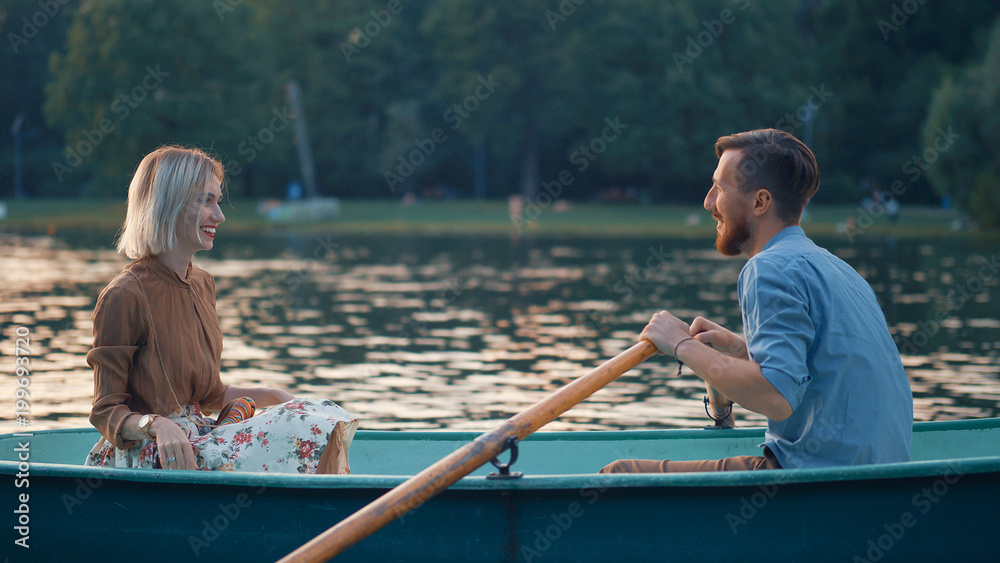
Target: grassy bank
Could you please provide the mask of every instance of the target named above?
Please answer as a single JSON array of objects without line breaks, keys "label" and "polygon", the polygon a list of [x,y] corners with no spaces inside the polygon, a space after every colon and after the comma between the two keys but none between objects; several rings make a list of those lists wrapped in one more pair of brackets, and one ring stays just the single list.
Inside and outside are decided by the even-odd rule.
[{"label": "grassy bank", "polygon": [[[234,200],[222,204],[227,218],[224,228],[234,233],[259,231],[369,233],[424,233],[497,234],[519,232],[511,220],[506,201],[427,201],[406,207],[395,201],[342,201],[340,215],[336,219],[318,222],[274,223],[258,214],[256,201]],[[520,231],[525,234],[570,234],[635,236],[712,237],[715,231],[715,222],[703,208],[692,205],[617,205],[584,203],[571,205],[565,210],[558,211],[551,207],[527,210]],[[24,234],[35,234],[82,230],[113,233],[120,227],[125,215],[125,202],[104,200],[34,200],[30,201],[6,201],[7,217],[0,222],[0,231]],[[857,227],[850,232],[856,236],[882,236],[890,233],[900,237],[954,236],[953,224],[963,219],[961,213],[928,207],[904,207],[896,224],[883,217],[869,221],[870,216],[856,206],[811,206],[804,227],[808,233],[821,236],[842,234],[849,218],[853,217]]]}]

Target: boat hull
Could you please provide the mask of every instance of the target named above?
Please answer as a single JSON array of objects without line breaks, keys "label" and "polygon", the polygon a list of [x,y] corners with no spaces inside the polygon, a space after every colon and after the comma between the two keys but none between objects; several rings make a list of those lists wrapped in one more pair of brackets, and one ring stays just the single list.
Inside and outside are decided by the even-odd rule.
[{"label": "boat hull", "polygon": [[[594,475],[595,470],[615,457],[667,453],[673,459],[751,453],[763,430],[541,433],[523,443],[516,469],[526,472],[522,479],[490,480],[480,470],[345,552],[337,561],[639,561],[731,559],[873,561],[993,558],[995,501],[1000,499],[1000,457],[985,454],[1000,452],[1000,420],[917,424],[914,436],[915,462],[846,468],[668,475]],[[0,460],[5,498],[15,505],[18,494],[29,494],[29,550],[16,546],[5,551],[37,560],[78,559],[98,550],[153,562],[216,558],[269,562],[280,558],[476,435],[450,432],[359,432],[352,450],[353,476],[311,476],[232,473],[108,470],[51,462],[74,455],[97,435],[88,431],[56,431],[31,436],[28,487],[17,487],[19,469],[15,449],[28,438],[0,436]],[[21,533],[9,525],[1,533],[6,546],[11,546]]]}]

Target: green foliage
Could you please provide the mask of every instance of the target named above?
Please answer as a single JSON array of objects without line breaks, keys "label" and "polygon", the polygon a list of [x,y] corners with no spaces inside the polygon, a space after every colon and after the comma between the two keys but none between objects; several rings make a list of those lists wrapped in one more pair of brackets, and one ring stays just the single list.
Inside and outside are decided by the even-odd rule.
[{"label": "green foliage", "polygon": [[[26,82],[37,90],[47,80],[44,109],[60,154],[30,160],[36,193],[120,196],[142,154],[164,143],[193,144],[212,149],[226,161],[233,190],[249,196],[278,196],[299,170],[291,127],[274,117],[288,116],[285,87],[292,79],[300,83],[319,190],[324,195],[377,198],[448,187],[460,196],[472,195],[474,179],[484,179],[488,197],[549,191],[560,174],[573,180],[557,188],[561,196],[583,201],[611,188],[633,188],[654,200],[700,202],[715,163],[713,144],[720,135],[760,127],[780,127],[804,139],[816,152],[824,178],[817,202],[854,202],[859,179],[869,177],[884,187],[899,178],[908,183],[903,202],[936,201],[931,187],[948,183],[957,200],[987,201],[992,175],[980,173],[996,145],[998,109],[970,85],[995,81],[980,71],[963,71],[950,83],[941,80],[982,53],[988,39],[987,27],[1000,13],[1000,4],[837,0],[662,0],[510,0],[502,3],[473,0],[355,0],[327,3],[298,0],[216,0],[212,2],[107,0],[80,4],[47,72],[38,72]],[[969,124],[945,159],[912,181],[903,168],[927,146],[921,132],[960,122]],[[0,9],[4,31],[36,5],[26,1]],[[29,65],[54,48],[38,42],[36,60],[0,54],[0,64]],[[0,179],[9,176],[9,149],[0,140]],[[0,85],[0,100],[13,99],[15,89]],[[148,76],[159,67],[163,83],[153,85]],[[978,165],[970,168],[957,159],[961,153]],[[11,117],[0,103],[0,119]]]},{"label": "green foliage", "polygon": [[287,160],[287,134],[274,133],[272,141],[259,150],[244,142],[270,124],[272,109],[284,107],[274,84],[268,53],[250,31],[247,10],[236,10],[220,20],[211,3],[192,3],[181,0],[143,1],[111,0],[86,4],[75,16],[67,36],[65,53],[53,53],[51,64],[53,79],[46,88],[45,111],[50,123],[66,130],[66,145],[62,159],[53,164],[53,173],[63,181],[81,182],[84,175],[91,179],[83,186],[82,195],[124,195],[129,179],[142,156],[163,143],[202,146],[217,153],[232,171],[230,187],[241,187],[252,174],[243,174],[258,158]]},{"label": "green foliage", "polygon": [[[869,176],[885,189],[896,180],[906,182],[907,190],[900,199],[905,202],[937,202],[923,175],[913,182],[902,168],[924,150],[921,132],[931,94],[940,83],[942,74],[949,65],[966,61],[977,55],[982,46],[985,27],[1000,14],[1000,4],[992,2],[957,3],[886,0],[851,2],[840,0],[822,0],[808,17],[809,28],[814,35],[818,51],[814,67],[817,78],[826,82],[835,94],[823,110],[832,125],[817,142],[817,152],[821,165],[829,174],[845,174],[856,181]],[[816,200],[825,201],[822,188]],[[850,195],[859,198],[863,195],[857,191]]]},{"label": "green foliage", "polygon": [[59,183],[51,171],[50,163],[59,158],[64,141],[62,131],[47,127],[41,106],[46,82],[50,79],[47,62],[51,52],[62,44],[73,12],[78,3],[70,2],[53,15],[42,9],[37,2],[30,0],[6,0],[0,3],[0,128],[0,197],[14,195],[14,161],[13,138],[9,131],[18,115],[24,115],[21,128],[23,165],[23,185],[27,197],[42,195],[75,195],[77,186]]},{"label": "green foliage", "polygon": [[923,141],[929,147],[934,147],[944,131],[958,137],[953,145],[941,151],[939,160],[928,168],[927,175],[938,193],[952,198],[957,205],[968,210],[981,226],[1000,230],[1000,18],[993,26],[991,38],[982,61],[958,71],[958,78],[948,75],[933,94],[923,132]]}]

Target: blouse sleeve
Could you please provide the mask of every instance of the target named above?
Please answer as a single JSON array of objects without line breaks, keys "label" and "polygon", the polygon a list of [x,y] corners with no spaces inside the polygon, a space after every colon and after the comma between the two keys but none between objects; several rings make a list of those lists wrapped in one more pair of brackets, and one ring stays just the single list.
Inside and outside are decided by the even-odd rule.
[{"label": "blouse sleeve", "polygon": [[122,449],[135,446],[138,441],[126,441],[122,439],[121,432],[124,422],[133,412],[126,404],[132,397],[127,391],[128,378],[136,354],[143,338],[138,326],[138,303],[135,295],[121,286],[109,286],[100,294],[94,313],[94,347],[87,355],[87,362],[94,370],[94,401],[89,420],[114,447]]}]

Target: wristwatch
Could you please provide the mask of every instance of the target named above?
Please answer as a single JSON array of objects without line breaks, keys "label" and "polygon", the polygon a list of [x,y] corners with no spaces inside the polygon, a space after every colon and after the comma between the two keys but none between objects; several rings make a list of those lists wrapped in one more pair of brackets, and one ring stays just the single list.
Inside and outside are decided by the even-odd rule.
[{"label": "wristwatch", "polygon": [[159,415],[153,414],[143,414],[139,420],[138,427],[141,432],[150,440],[155,440],[154,436],[150,434],[151,427],[154,420],[159,417]]}]

